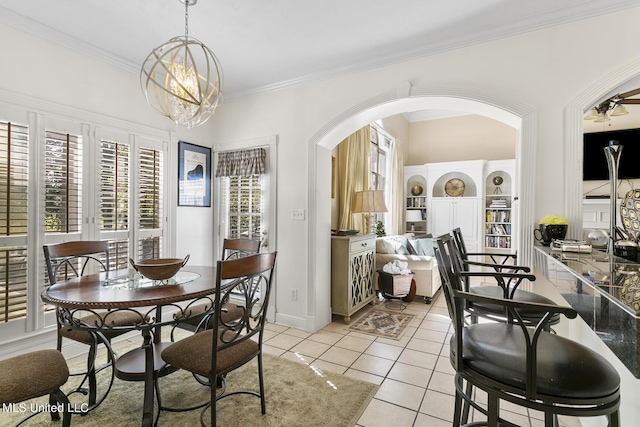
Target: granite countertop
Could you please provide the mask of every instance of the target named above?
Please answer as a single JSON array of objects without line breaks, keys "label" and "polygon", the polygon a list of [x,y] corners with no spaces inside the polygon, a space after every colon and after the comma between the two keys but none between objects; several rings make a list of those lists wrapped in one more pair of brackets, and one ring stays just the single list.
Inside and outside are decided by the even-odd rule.
[{"label": "granite countertop", "polygon": [[562,296],[578,313],[581,318],[614,353],[636,378],[640,378],[640,264],[596,250],[591,253],[573,253],[556,251],[549,248],[536,246],[536,250],[545,255],[547,267],[546,271],[547,277],[556,287]]},{"label": "granite countertop", "polygon": [[590,253],[576,253],[556,251],[546,247],[536,247],[536,249],[548,255],[559,262],[567,266],[568,270],[620,305],[625,311],[634,316],[640,318],[640,264],[620,257],[610,255],[598,250],[594,250]]}]

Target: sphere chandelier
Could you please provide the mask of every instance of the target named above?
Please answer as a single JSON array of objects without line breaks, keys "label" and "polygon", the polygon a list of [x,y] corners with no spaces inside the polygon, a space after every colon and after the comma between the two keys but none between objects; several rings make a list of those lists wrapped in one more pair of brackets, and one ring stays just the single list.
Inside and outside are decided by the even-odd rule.
[{"label": "sphere chandelier", "polygon": [[141,87],[145,97],[150,106],[179,125],[191,128],[202,124],[207,121],[222,102],[223,78],[222,68],[217,58],[210,49],[198,40],[188,35],[188,6],[196,4],[197,0],[179,0],[185,7],[185,35],[174,37],[165,43],[152,50],[143,63],[140,76]]}]

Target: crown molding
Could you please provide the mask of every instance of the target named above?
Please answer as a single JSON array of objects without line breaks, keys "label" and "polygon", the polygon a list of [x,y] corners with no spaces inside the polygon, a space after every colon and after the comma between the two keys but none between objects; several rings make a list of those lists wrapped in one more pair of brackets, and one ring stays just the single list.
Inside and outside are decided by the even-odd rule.
[{"label": "crown molding", "polygon": [[[558,7],[552,11],[533,15],[528,18],[499,26],[487,26],[471,34],[457,37],[445,37],[416,48],[384,56],[377,56],[341,67],[335,67],[296,78],[248,88],[240,89],[230,92],[225,92],[225,102],[231,102],[259,95],[312,84],[320,81],[394,64],[461,48],[488,42],[546,28],[586,19],[639,6],[637,0],[600,0],[602,1],[562,6],[560,2]],[[0,23],[26,32],[64,47],[131,73],[139,74],[141,64],[131,62],[83,41],[69,36],[64,33],[0,6]]]}]

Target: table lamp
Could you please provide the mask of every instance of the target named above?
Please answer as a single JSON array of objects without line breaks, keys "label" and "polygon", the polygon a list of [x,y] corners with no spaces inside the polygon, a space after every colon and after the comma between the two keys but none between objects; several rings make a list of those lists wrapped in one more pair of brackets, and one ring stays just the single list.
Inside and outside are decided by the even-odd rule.
[{"label": "table lamp", "polygon": [[422,221],[422,215],[420,210],[414,210],[416,209],[412,210],[406,210],[405,215],[405,221],[407,222],[411,222],[411,232],[415,232],[415,222]]},{"label": "table lamp", "polygon": [[370,213],[387,212],[387,210],[384,199],[384,192],[381,190],[367,190],[355,192],[352,203],[352,213],[363,213],[365,216],[365,221],[366,225],[365,234],[371,233],[371,229],[373,217]]}]

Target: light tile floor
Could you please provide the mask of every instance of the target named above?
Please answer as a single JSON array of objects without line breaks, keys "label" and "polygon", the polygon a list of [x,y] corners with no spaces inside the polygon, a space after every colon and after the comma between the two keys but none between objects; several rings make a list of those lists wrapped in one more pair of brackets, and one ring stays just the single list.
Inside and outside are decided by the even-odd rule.
[{"label": "light tile floor", "polygon": [[[419,297],[402,311],[416,315],[400,340],[387,339],[351,331],[341,317],[334,317],[333,322],[314,334],[275,324],[267,324],[264,337],[263,350],[268,353],[303,363],[312,364],[317,368],[338,373],[380,385],[379,390],[360,418],[357,425],[361,427],[379,427],[392,425],[396,427],[430,427],[451,426],[454,402],[454,372],[449,360],[450,319],[440,291],[431,305],[426,304]],[[541,414],[507,403],[501,403],[501,416],[520,426],[535,427],[544,425]],[[572,427],[581,425],[576,419],[560,418],[562,427]],[[352,316],[352,322],[373,307],[369,305]],[[395,300],[389,308],[395,308],[399,305]],[[483,419],[476,414],[474,421]],[[386,303],[376,301],[376,305]]]}]

